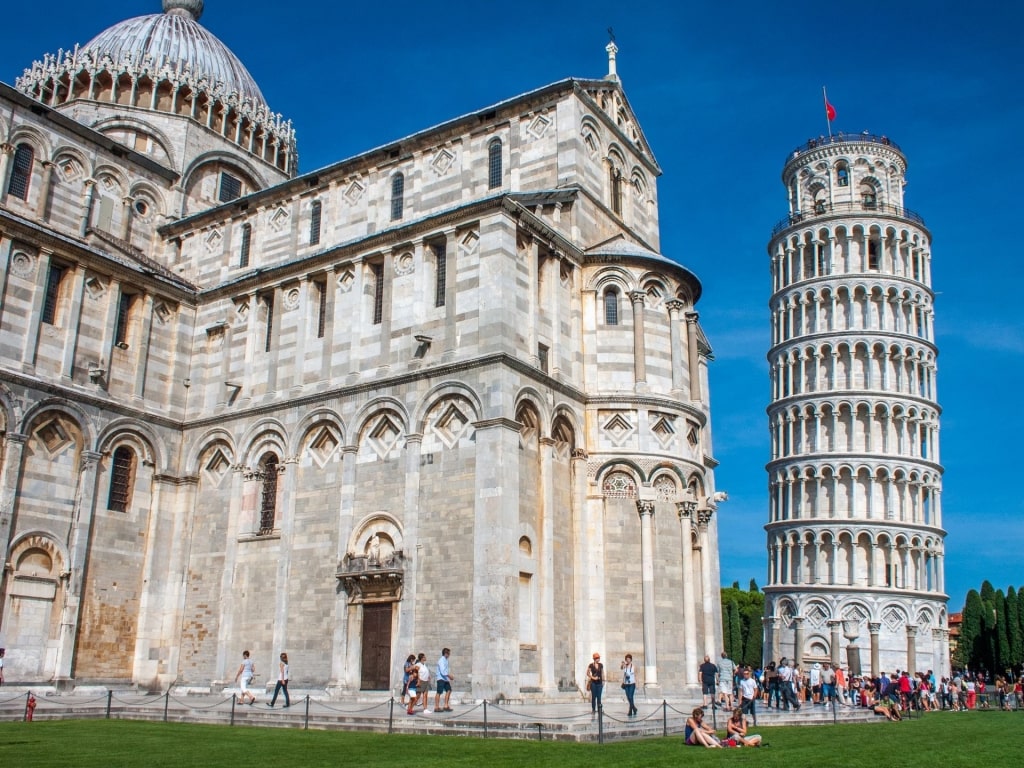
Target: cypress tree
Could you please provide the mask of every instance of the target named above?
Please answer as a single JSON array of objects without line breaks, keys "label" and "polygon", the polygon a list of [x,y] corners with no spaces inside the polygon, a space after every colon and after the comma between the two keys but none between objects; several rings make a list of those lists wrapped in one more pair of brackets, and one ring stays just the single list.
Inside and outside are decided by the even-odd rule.
[{"label": "cypress tree", "polygon": [[749,591],[753,593],[759,592],[759,588],[757,584],[755,579],[751,578],[749,584]]},{"label": "cypress tree", "polygon": [[1014,587],[1010,586],[1007,592],[1006,600],[1007,612],[1007,628],[1009,651],[1008,665],[1015,668],[1024,662],[1024,634],[1021,629],[1020,610],[1018,595]]},{"label": "cypress tree", "polygon": [[743,627],[737,600],[732,600],[729,604],[729,619],[730,629],[728,654],[731,659],[736,660],[743,658]]},{"label": "cypress tree", "polygon": [[1017,590],[1018,614],[1021,638],[1022,638],[1022,650],[1019,663],[1024,665],[1024,585]]},{"label": "cypress tree", "polygon": [[967,594],[962,616],[962,621],[957,652],[957,666],[961,668],[974,667],[978,665],[977,653],[981,651],[981,641],[984,607],[978,591],[972,589]]},{"label": "cypress tree", "polygon": [[743,617],[746,628],[743,663],[747,664],[755,668],[761,666],[763,662],[763,600],[760,606],[754,605],[747,606],[743,613]]},{"label": "cypress tree", "polygon": [[989,669],[993,672],[1001,672],[1010,665],[1009,655],[1006,599],[1001,590],[997,590],[993,599],[993,604],[995,608],[995,617],[993,641],[993,664]]}]

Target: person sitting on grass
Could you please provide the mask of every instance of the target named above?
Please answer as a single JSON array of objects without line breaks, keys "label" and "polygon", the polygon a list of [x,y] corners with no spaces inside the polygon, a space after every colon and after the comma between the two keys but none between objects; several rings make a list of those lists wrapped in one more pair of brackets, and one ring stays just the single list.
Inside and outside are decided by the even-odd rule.
[{"label": "person sitting on grass", "polygon": [[756,734],[748,735],[748,729],[746,719],[743,714],[742,708],[735,708],[730,718],[727,723],[727,728],[728,736],[736,741],[740,746],[747,746],[758,747],[762,745],[762,737]]},{"label": "person sitting on grass", "polygon": [[873,713],[884,715],[888,720],[895,721],[900,721],[902,718],[899,711],[898,706],[890,697],[883,697],[873,708]]},{"label": "person sitting on grass", "polygon": [[685,743],[689,746],[703,746],[709,748],[721,748],[722,745],[710,726],[703,722],[704,710],[699,707],[693,710],[691,717],[687,719],[685,729]]}]

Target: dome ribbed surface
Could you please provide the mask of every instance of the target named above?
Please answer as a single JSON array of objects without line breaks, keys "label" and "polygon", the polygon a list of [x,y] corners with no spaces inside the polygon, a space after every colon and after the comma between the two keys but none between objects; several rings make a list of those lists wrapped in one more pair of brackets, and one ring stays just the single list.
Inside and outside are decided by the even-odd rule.
[{"label": "dome ribbed surface", "polygon": [[263,104],[267,104],[255,81],[241,62],[219,39],[188,15],[176,13],[164,13],[136,17],[120,22],[100,33],[81,49],[98,58],[109,56],[117,65],[128,59],[140,65],[148,55],[157,67],[166,62],[177,69],[189,69],[196,78],[205,77],[212,83],[222,82],[227,93],[236,92],[242,97]]}]

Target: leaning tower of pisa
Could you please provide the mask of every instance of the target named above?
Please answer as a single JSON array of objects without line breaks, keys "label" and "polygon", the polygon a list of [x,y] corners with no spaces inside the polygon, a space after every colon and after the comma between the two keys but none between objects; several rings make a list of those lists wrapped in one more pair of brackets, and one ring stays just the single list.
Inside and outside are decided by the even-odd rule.
[{"label": "leaning tower of pisa", "polygon": [[769,522],[766,526],[769,567],[765,617],[765,661],[787,657],[804,666],[827,660],[874,674],[899,670],[944,672],[949,666],[946,596],[944,590],[940,460],[930,236],[922,217],[904,207],[907,161],[899,146],[884,136],[842,134],[808,142],[788,155],[782,173],[790,213],[772,231],[769,247],[772,275],[769,426],[771,437]]}]

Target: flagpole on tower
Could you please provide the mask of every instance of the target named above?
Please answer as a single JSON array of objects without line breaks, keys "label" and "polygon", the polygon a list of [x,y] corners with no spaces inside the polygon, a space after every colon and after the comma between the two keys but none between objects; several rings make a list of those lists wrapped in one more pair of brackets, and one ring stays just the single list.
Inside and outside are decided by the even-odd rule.
[{"label": "flagpole on tower", "polygon": [[827,97],[826,88],[823,84],[822,91],[827,122],[828,134],[830,139],[832,138],[831,123],[835,118],[836,114],[835,108],[829,103]]}]

